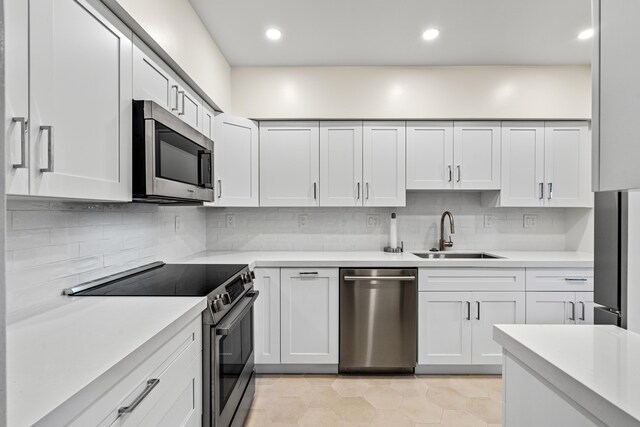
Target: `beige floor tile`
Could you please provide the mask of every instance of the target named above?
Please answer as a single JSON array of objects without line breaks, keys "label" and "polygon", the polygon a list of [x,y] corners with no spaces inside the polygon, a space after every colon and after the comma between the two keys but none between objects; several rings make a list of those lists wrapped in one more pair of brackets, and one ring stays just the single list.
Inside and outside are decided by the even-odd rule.
[{"label": "beige floor tile", "polygon": [[339,377],[333,382],[332,387],[340,396],[345,397],[359,397],[363,396],[365,392],[369,389],[368,383],[363,380],[358,378],[348,377]]},{"label": "beige floor tile", "polygon": [[337,375],[308,374],[304,376],[307,382],[312,386],[331,386],[338,377]]},{"label": "beige floor tile", "polygon": [[248,415],[244,425],[246,427],[261,427],[270,425],[270,421],[265,410],[253,409],[253,406]]},{"label": "beige floor tile", "polygon": [[428,390],[426,395],[428,399],[434,402],[444,409],[466,409],[467,399],[449,386],[431,386]]},{"label": "beige floor tile", "polygon": [[267,409],[274,399],[276,399],[278,396],[271,385],[256,385],[256,391],[253,403],[252,404],[252,409]]},{"label": "beige floor tile", "polygon": [[275,383],[282,376],[278,375],[261,374],[256,377],[256,385],[271,385]]},{"label": "beige floor tile", "polygon": [[415,423],[405,414],[401,411],[396,409],[388,410],[377,410],[371,420],[371,425],[378,427],[387,427],[391,426],[396,427],[414,427]]},{"label": "beige floor tile", "polygon": [[333,410],[343,421],[362,423],[369,423],[375,412],[375,408],[364,399],[360,397],[347,397],[339,400]]},{"label": "beige floor tile", "polygon": [[433,402],[424,397],[405,397],[400,407],[401,411],[416,423],[439,423],[441,420],[443,409]]},{"label": "beige floor tile", "polygon": [[468,412],[463,410],[445,410],[442,416],[441,424],[446,427],[487,427],[486,423]]},{"label": "beige floor tile", "polygon": [[416,377],[419,381],[423,382],[429,386],[450,386],[451,376],[443,375],[421,375]]},{"label": "beige floor tile", "polygon": [[301,397],[279,397],[273,401],[270,407],[265,410],[270,421],[284,423],[297,423],[298,421],[304,414],[307,411],[308,407]]},{"label": "beige floor tile", "polygon": [[481,419],[487,423],[501,423],[501,405],[490,398],[469,398],[467,401],[467,405],[466,410],[470,413]]},{"label": "beige floor tile", "polygon": [[397,381],[398,380],[393,380],[390,387],[405,397],[422,397],[426,396],[429,386],[425,383],[417,380],[414,378],[409,381],[405,380]]},{"label": "beige floor tile", "polygon": [[488,391],[488,397],[490,398],[499,404],[502,404],[502,390],[500,389],[493,390],[493,389]]},{"label": "beige floor tile", "polygon": [[462,376],[457,378],[452,378],[450,381],[450,387],[452,388],[462,395],[466,397],[488,397],[488,389],[485,382],[481,378],[477,378],[470,376]]},{"label": "beige floor tile", "polygon": [[332,408],[340,397],[336,391],[331,386],[312,386],[303,393],[302,398],[310,408]]},{"label": "beige floor tile", "polygon": [[272,385],[273,390],[278,396],[283,397],[300,397],[311,387],[305,377],[301,376],[287,376],[281,378]]},{"label": "beige floor tile", "polygon": [[335,413],[331,409],[323,408],[313,408],[306,411],[304,415],[299,419],[298,424],[302,427],[316,427],[339,426],[341,425],[341,421]]},{"label": "beige floor tile", "polygon": [[363,396],[375,409],[398,409],[403,399],[403,396],[389,385],[390,386],[377,386],[369,388]]}]

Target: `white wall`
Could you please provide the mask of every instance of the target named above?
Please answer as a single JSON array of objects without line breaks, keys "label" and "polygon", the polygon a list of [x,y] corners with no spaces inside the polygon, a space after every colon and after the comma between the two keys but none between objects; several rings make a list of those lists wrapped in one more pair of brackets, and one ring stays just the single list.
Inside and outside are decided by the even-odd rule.
[{"label": "white wall", "polygon": [[[452,236],[454,244],[453,249],[510,250],[566,250],[566,212],[572,209],[550,208],[486,208],[481,205],[480,192],[408,192],[407,197],[407,206],[403,208],[211,208],[207,210],[207,250],[381,250],[388,242],[388,223],[391,211],[398,213],[398,240],[404,240],[406,249],[428,249],[438,245],[440,216],[444,210],[451,210],[455,218],[456,234]],[[537,229],[523,229],[523,213],[537,214],[538,218]],[[379,215],[380,226],[371,228],[367,227],[368,214]],[[226,228],[226,217],[229,213],[236,216],[236,228]],[[484,228],[484,215],[492,215],[495,219],[493,228]],[[308,215],[308,226],[300,229],[298,216],[302,214]]]},{"label": "white wall", "polygon": [[[68,300],[60,294],[62,290],[73,285],[155,261],[171,261],[194,254],[205,249],[205,217],[204,208],[186,207],[164,207],[140,204],[98,204],[40,201],[24,201],[10,200],[8,204],[6,261],[7,265],[7,304],[10,321],[31,315],[34,311],[52,308]],[[176,232],[175,225],[177,215],[182,223],[182,230]]]},{"label": "white wall", "polygon": [[188,0],[108,0],[107,4],[117,2],[173,59],[213,101],[219,109],[226,111],[230,106],[230,66]]},{"label": "white wall", "polygon": [[475,67],[233,67],[231,81],[232,113],[256,119],[298,119],[307,118],[330,119],[366,118],[371,119],[411,118],[438,119],[587,119],[591,117],[591,76],[589,66],[481,66]]}]

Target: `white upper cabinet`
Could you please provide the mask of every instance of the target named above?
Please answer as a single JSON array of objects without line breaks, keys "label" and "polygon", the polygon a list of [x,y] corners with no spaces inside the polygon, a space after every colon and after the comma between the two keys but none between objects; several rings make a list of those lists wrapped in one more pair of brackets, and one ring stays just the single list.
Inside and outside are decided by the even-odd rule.
[{"label": "white upper cabinet", "polygon": [[500,190],[500,122],[454,122],[454,187],[459,189],[472,190]]},{"label": "white upper cabinet", "polygon": [[258,126],[254,121],[229,115],[224,112],[215,117],[214,163],[216,206],[259,206],[258,187],[258,165],[259,161],[258,138]]},{"label": "white upper cabinet", "polygon": [[640,2],[632,0],[611,1],[593,0],[593,20],[595,27],[594,46],[592,63],[593,93],[593,139],[594,143],[593,184],[594,191],[608,191],[640,188],[640,152],[638,148],[639,131],[637,125],[640,114],[640,82],[637,71],[640,67],[640,28],[637,24],[640,14]]},{"label": "white upper cabinet", "polygon": [[208,138],[214,140],[215,130],[215,121],[216,113],[209,107],[205,104],[203,104],[203,110],[202,127],[201,132]]},{"label": "white upper cabinet", "polygon": [[27,195],[29,191],[29,135],[27,130],[29,117],[29,86],[28,77],[29,73],[28,62],[28,10],[29,4],[25,1],[7,1],[4,5],[5,20],[4,18],[5,52],[4,64],[5,68],[5,155],[6,189],[7,194]]},{"label": "white upper cabinet", "polygon": [[591,155],[591,149],[588,124],[584,122],[545,122],[545,196],[548,206],[555,207],[592,207],[592,196],[590,183]]},{"label": "white upper cabinet", "polygon": [[405,167],[405,122],[364,122],[363,143],[363,168],[364,206],[405,206],[406,202]]},{"label": "white upper cabinet", "polygon": [[127,201],[131,199],[131,145],[132,53],[131,32],[111,14],[101,2],[81,0],[38,0],[30,2],[29,10],[30,48],[30,118],[29,123],[30,145],[30,194],[40,196],[102,200]]},{"label": "white upper cabinet", "polygon": [[407,122],[406,131],[406,161],[407,189],[411,190],[418,189],[453,189],[453,122],[426,122]]},{"label": "white upper cabinet", "polygon": [[177,115],[185,122],[197,130],[202,131],[203,105],[199,97],[184,85],[178,85],[177,89],[178,97],[178,108]]},{"label": "white upper cabinet", "polygon": [[362,206],[363,202],[362,174],[363,156],[362,122],[321,122],[320,127],[320,206]]},{"label": "white upper cabinet", "polygon": [[500,206],[531,207],[545,206],[544,194],[544,135],[545,129],[544,122],[502,122],[502,168],[501,181]]},{"label": "white upper cabinet", "polygon": [[260,122],[260,206],[319,206],[319,121],[310,122]]}]

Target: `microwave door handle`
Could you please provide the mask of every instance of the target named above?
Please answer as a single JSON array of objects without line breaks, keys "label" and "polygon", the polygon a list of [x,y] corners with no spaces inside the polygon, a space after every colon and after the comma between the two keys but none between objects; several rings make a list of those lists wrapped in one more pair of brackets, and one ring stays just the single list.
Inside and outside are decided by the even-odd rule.
[{"label": "microwave door handle", "polygon": [[200,150],[198,153],[199,158],[199,162],[200,178],[199,176],[200,185],[205,188],[213,188],[212,175],[212,170],[211,166],[212,162],[212,154],[211,150]]}]

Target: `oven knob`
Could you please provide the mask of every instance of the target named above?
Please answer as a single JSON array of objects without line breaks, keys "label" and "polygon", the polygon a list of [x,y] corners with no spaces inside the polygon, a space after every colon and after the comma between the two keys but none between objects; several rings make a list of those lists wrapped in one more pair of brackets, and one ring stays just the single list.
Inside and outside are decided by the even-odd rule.
[{"label": "oven knob", "polygon": [[214,313],[217,313],[223,310],[224,308],[224,304],[220,296],[218,295],[212,302],[212,309]]},{"label": "oven knob", "polygon": [[229,293],[225,293],[221,295],[221,299],[224,305],[227,305],[231,303],[231,298]]},{"label": "oven knob", "polygon": [[241,276],[241,280],[243,284],[250,282],[250,277],[246,274],[243,273]]},{"label": "oven knob", "polygon": [[250,271],[249,274],[251,278],[251,279],[255,279],[255,273],[254,271]]}]

